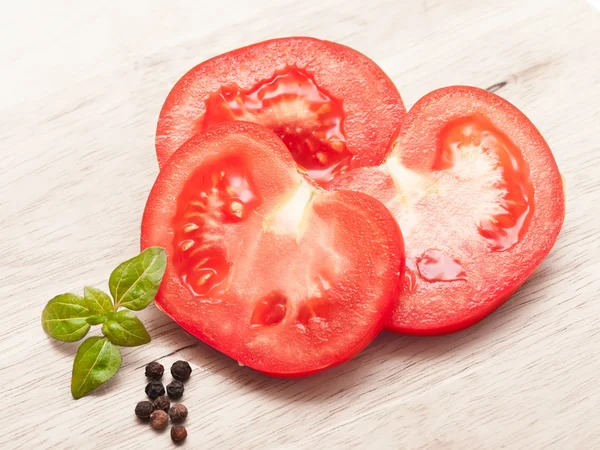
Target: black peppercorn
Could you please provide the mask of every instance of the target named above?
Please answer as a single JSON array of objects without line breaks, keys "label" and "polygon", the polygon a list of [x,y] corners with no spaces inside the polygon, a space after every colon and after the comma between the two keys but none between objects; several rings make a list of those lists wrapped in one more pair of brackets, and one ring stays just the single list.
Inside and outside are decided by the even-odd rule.
[{"label": "black peppercorn", "polygon": [[154,405],[149,401],[142,401],[137,404],[135,410],[135,415],[140,418],[144,419],[148,419],[154,410]]},{"label": "black peppercorn", "polygon": [[150,417],[150,424],[153,429],[158,430],[162,430],[166,428],[168,424],[168,416],[166,412],[162,410],[157,410],[152,413]]},{"label": "black peppercorn", "polygon": [[176,400],[182,397],[184,390],[184,386],[182,382],[177,380],[173,380],[172,382],[167,385],[167,393],[170,398]]},{"label": "black peppercorn", "polygon": [[160,381],[154,380],[152,380],[152,381],[148,383],[145,389],[145,391],[149,398],[153,399],[154,400],[158,397],[165,394],[165,389],[163,385]]},{"label": "black peppercorn", "polygon": [[170,408],[170,402],[169,400],[166,396],[162,395],[158,397],[157,397],[155,401],[154,402],[154,409],[157,410],[162,410],[168,413]]},{"label": "black peppercorn", "polygon": [[179,442],[184,440],[187,436],[187,431],[185,427],[180,425],[174,425],[171,430],[171,437],[174,442]]},{"label": "black peppercorn", "polygon": [[172,422],[181,422],[185,420],[188,414],[188,411],[184,404],[174,404],[169,411],[169,416]]},{"label": "black peppercorn", "polygon": [[183,381],[187,380],[190,376],[192,370],[188,362],[179,360],[174,363],[171,368],[171,374],[176,380]]},{"label": "black peppercorn", "polygon": [[164,372],[164,368],[160,363],[156,362],[152,362],[145,366],[145,376],[148,378],[156,380],[160,380],[162,377]]}]

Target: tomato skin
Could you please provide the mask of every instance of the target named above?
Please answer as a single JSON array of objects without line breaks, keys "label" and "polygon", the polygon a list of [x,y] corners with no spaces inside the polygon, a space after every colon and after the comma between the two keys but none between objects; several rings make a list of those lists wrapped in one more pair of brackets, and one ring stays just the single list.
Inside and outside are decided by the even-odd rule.
[{"label": "tomato skin", "polygon": [[[280,195],[306,181],[297,171],[289,151],[273,133],[258,125],[241,122],[229,122],[212,127],[194,137],[178,150],[161,172],[149,196],[142,222],[141,247],[146,248],[155,245],[164,247],[168,256],[168,266],[155,302],[157,306],[190,333],[241,363],[269,375],[292,378],[309,375],[344,362],[359,352],[380,332],[389,316],[399,289],[404,262],[402,237],[398,225],[383,205],[367,195],[345,191],[329,192],[312,185],[314,197],[306,231],[295,241],[280,237],[272,238],[264,229],[264,219],[276,204]],[[236,267],[236,278],[227,289],[218,294],[205,296],[192,295],[177,271],[179,266],[173,262],[178,252],[176,245],[178,221],[174,219],[182,193],[197,168],[214,165],[214,161],[228,151],[244,156],[257,176],[253,185],[260,196],[260,203],[246,222],[235,223],[227,241],[232,255],[250,242],[260,242],[259,248],[249,253],[246,249],[230,260]],[[311,322],[307,324],[308,332],[298,334],[296,327],[283,327],[281,309],[263,310],[270,304],[278,305],[280,291],[273,291],[258,303],[254,311],[238,300],[248,298],[248,290],[268,284],[268,290],[282,288],[282,295],[292,297],[294,288],[289,292],[277,284],[281,273],[293,272],[309,265],[303,251],[311,248],[318,252],[323,238],[349,269],[331,277],[333,297],[328,297],[333,312],[327,310],[327,305],[313,304],[313,310],[329,319],[328,326],[313,333]],[[275,336],[277,345],[261,344],[257,337]],[[217,298],[227,307],[200,304],[205,300],[209,302]],[[254,328],[250,325],[257,320],[273,327]],[[223,332],[220,326],[228,323],[235,332]],[[322,265],[327,280],[330,265],[325,260]],[[299,258],[287,249],[294,248],[298,241]],[[317,266],[323,258],[319,254],[316,260]],[[240,288],[248,278],[250,285]],[[259,342],[259,346],[249,346],[250,342]],[[326,237],[329,232],[333,233],[330,241]],[[252,258],[244,261],[246,253]],[[294,351],[285,352],[288,347]]]},{"label": "tomato skin", "polygon": [[[436,335],[454,332],[473,325],[501,306],[527,279],[550,251],[558,236],[565,216],[565,200],[562,180],[550,148],[536,128],[523,113],[510,103],[496,95],[480,89],[466,86],[452,86],[431,92],[418,101],[403,119],[400,126],[390,141],[386,163],[379,167],[356,169],[337,179],[332,188],[357,190],[373,196],[388,206],[400,224],[406,244],[407,270],[403,285],[403,292],[385,328],[395,332],[417,335]],[[520,151],[527,166],[525,170],[533,190],[533,198],[526,228],[515,244],[494,252],[480,235],[467,233],[463,218],[464,210],[451,201],[443,208],[435,198],[438,193],[422,195],[412,207],[417,213],[397,207],[397,193],[388,169],[390,162],[397,161],[420,179],[436,173],[443,131],[451,124],[468,117],[475,124],[479,117],[513,143]],[[420,275],[416,262],[424,250],[443,246],[453,258],[457,253],[466,270],[453,281],[426,282]],[[485,197],[480,191],[456,192],[456,196],[467,193],[461,201],[475,210]],[[409,226],[411,218],[416,222]]]},{"label": "tomato skin", "polygon": [[346,114],[343,126],[348,151],[353,155],[349,168],[380,164],[383,159],[387,142],[406,111],[399,93],[391,80],[373,61],[355,50],[337,43],[305,37],[291,37],[265,41],[245,47],[211,58],[188,71],[174,86],[163,105],[158,122],[156,136],[156,152],[161,168],[179,147],[202,128],[202,118],[206,111],[206,100],[223,86],[234,85],[246,89],[272,77],[275,72],[290,67],[300,68],[311,75],[319,87],[341,101]]}]

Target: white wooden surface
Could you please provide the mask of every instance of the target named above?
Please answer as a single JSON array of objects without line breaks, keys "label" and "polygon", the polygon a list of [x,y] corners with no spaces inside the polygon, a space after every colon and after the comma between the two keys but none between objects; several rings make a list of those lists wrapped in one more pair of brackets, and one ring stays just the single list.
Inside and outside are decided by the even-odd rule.
[{"label": "white wooden surface", "polygon": [[[164,448],[171,445],[168,431],[158,434],[135,420],[133,406],[144,397],[143,365],[156,358],[168,366],[177,358],[189,359],[195,369],[184,398],[189,407],[187,448],[240,448],[571,449],[600,449],[600,261],[598,216],[600,211],[600,13],[584,0],[403,0],[157,1],[21,1],[3,2],[0,17],[0,378],[2,389],[0,448]],[[124,351],[124,365],[116,377],[92,395],[74,402],[68,387],[76,345],[53,342],[43,334],[39,319],[42,308],[53,295],[67,291],[79,292],[87,284],[103,287],[113,266],[137,252],[140,216],[157,169],[153,146],[155,123],[162,102],[173,83],[191,66],[213,55],[260,40],[285,35],[311,35],[345,43],[364,52],[380,64],[396,82],[408,106],[430,90],[447,84],[500,85],[498,92],[527,113],[551,145],[567,183],[567,217],[555,249],[530,280],[505,306],[481,323],[456,335],[425,339],[384,334],[353,361],[312,378],[294,381],[274,380],[242,367],[187,335],[152,306],[141,314],[154,339],[151,345]]]}]

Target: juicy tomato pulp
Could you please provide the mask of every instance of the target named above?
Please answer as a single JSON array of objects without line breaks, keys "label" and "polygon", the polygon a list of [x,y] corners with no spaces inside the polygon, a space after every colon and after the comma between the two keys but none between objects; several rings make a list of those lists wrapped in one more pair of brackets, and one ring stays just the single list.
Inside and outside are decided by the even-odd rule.
[{"label": "juicy tomato pulp", "polygon": [[363,55],[347,47],[335,43],[308,38],[286,38],[263,42],[224,54],[202,63],[191,70],[177,83],[167,98],[160,115],[157,131],[156,146],[159,163],[163,166],[174,151],[196,133],[214,124],[237,120],[254,122],[269,128],[281,138],[291,152],[299,167],[320,185],[326,186],[335,178],[352,168],[380,164],[384,158],[386,145],[405,110],[399,94],[391,81],[376,64]]},{"label": "juicy tomato pulp", "polygon": [[235,120],[240,120],[258,123],[271,129],[279,136],[289,149],[300,168],[316,181],[324,183],[331,181],[335,176],[346,171],[350,164],[353,155],[347,150],[346,139],[343,132],[344,113],[342,102],[332,97],[318,87],[312,78],[302,70],[289,67],[279,72],[271,79],[262,82],[250,89],[244,90],[236,85],[223,87],[216,93],[209,96],[206,105],[206,112],[198,129],[203,129],[214,124]]},{"label": "juicy tomato pulp", "polygon": [[521,112],[497,96],[475,88],[451,87],[432,92],[419,101],[407,115],[391,143],[390,155],[380,167],[356,169],[337,180],[335,187],[364,192],[382,201],[395,216],[401,227],[406,244],[406,270],[403,283],[403,292],[387,327],[400,332],[418,334],[436,334],[454,331],[468,326],[484,317],[505,301],[526,279],[549,252],[559,233],[564,216],[564,197],[561,178],[549,148],[537,130]]},{"label": "juicy tomato pulp", "polygon": [[253,176],[248,171],[248,165],[236,155],[227,155],[220,159],[203,165],[202,169],[193,174],[188,182],[189,187],[180,194],[173,223],[174,235],[174,248],[181,250],[174,253],[174,263],[183,280],[196,295],[206,295],[227,278],[230,266],[223,244],[220,229],[224,224],[238,223],[246,220],[254,209],[262,203],[253,181]]},{"label": "juicy tomato pulp", "polygon": [[211,127],[188,141],[162,169],[149,197],[142,224],[142,247],[158,245],[167,249],[169,265],[155,303],[186,330],[240,362],[263,372],[281,376],[299,376],[313,373],[347,360],[367,345],[384,326],[400,284],[404,258],[402,237],[394,218],[379,202],[361,193],[324,191],[307,182],[297,170],[289,151],[277,136],[260,126],[243,122],[230,122]]}]

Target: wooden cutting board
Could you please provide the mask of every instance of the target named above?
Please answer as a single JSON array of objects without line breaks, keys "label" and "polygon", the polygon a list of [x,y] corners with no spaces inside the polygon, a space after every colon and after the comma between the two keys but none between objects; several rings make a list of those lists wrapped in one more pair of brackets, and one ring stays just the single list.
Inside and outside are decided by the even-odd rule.
[{"label": "wooden cutting board", "polygon": [[[175,359],[188,359],[195,368],[184,398],[189,408],[187,448],[260,449],[270,448],[527,449],[600,449],[600,302],[597,295],[600,288],[600,12],[582,0],[383,0],[177,1],[81,2],[58,0],[5,2],[0,20],[0,236],[1,242],[0,299],[0,369],[3,391],[1,448],[165,448],[171,444],[168,432],[158,433],[137,422],[132,409],[144,396],[143,365],[157,358],[168,367]],[[433,338],[404,337],[385,333],[353,361],[311,378],[294,381],[277,380],[252,372],[190,337],[152,306],[141,315],[154,339],[151,345],[124,350],[122,369],[115,378],[93,394],[75,402],[69,393],[70,373],[76,345],[53,342],[42,333],[39,314],[50,297],[65,291],[80,292],[84,285],[103,287],[113,266],[138,252],[139,221],[146,197],[158,170],[152,144],[158,111],[172,84],[189,68],[208,57],[256,41],[286,35],[310,35],[351,45],[374,59],[397,84],[408,106],[430,90],[450,84],[467,84],[492,89],[522,109],[540,129],[553,150],[567,185],[567,214],[563,231],[552,253],[520,291],[505,306],[478,325],[457,334]]]}]

